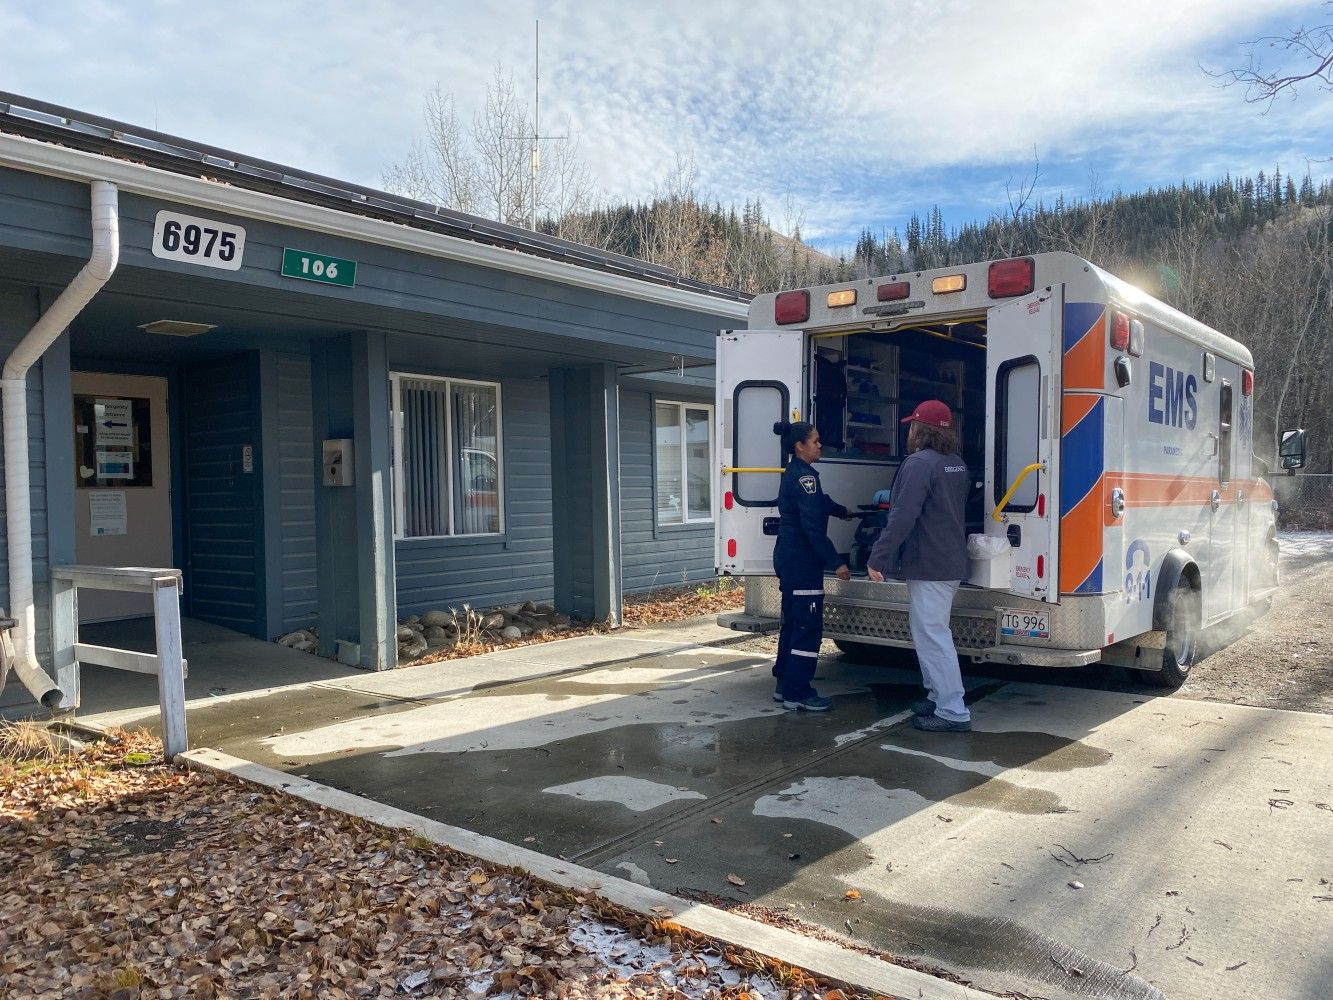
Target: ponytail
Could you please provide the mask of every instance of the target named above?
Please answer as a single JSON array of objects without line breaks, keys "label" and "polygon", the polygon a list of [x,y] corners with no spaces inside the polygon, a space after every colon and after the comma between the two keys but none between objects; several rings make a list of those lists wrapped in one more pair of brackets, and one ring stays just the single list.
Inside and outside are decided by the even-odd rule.
[{"label": "ponytail", "polygon": [[784,451],[793,454],[796,444],[807,440],[815,428],[811,423],[800,421],[794,423],[786,421],[778,421],[773,424],[773,433],[781,437]]}]

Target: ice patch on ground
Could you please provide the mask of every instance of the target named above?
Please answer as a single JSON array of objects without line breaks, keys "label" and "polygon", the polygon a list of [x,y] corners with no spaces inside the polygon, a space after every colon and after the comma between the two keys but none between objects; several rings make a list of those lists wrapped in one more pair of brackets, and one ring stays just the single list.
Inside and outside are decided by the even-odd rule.
[{"label": "ice patch on ground", "polygon": [[1322,556],[1333,558],[1333,532],[1319,531],[1283,531],[1278,533],[1279,548],[1282,555],[1305,557]]},{"label": "ice patch on ground", "polygon": [[912,756],[919,756],[933,761],[951,769],[977,774],[988,778],[999,777],[1012,774],[1012,769],[987,761],[964,761],[904,746],[885,744],[880,749]]},{"label": "ice patch on ground", "polygon": [[632,862],[622,861],[616,865],[616,870],[623,870],[627,872],[629,880],[642,886],[649,887],[653,886],[646,871]]},{"label": "ice patch on ground", "polygon": [[746,976],[709,951],[691,950],[678,955],[665,945],[645,945],[642,939],[623,930],[588,918],[576,924],[570,931],[570,940],[573,945],[598,959],[611,971],[624,980],[648,976],[690,998],[715,997],[718,987],[729,988],[747,984],[749,990],[764,998],[783,996],[778,983],[766,975]]},{"label": "ice patch on ground", "polygon": [[837,828],[857,838],[867,837],[920,810],[928,802],[921,795],[905,789],[887,790],[871,778],[858,776],[844,777],[810,777],[794,783],[779,792],[758,798],[753,809],[753,815],[775,818],[805,819]]},{"label": "ice patch on ground", "polygon": [[838,735],[834,737],[835,746],[839,747],[862,739],[872,734],[892,727],[910,716],[911,711],[904,711],[875,722],[868,726],[853,732]]},{"label": "ice patch on ground", "polygon": [[565,795],[589,801],[618,803],[636,812],[644,812],[674,801],[683,800],[703,800],[707,796],[698,792],[640,778],[616,775],[594,777],[543,789],[545,793]]}]

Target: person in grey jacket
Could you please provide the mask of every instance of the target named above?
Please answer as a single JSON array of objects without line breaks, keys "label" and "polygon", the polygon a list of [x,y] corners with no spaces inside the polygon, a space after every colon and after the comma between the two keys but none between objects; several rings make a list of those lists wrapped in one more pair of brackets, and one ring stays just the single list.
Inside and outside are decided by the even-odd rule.
[{"label": "person in grey jacket", "polygon": [[970,714],[965,702],[959,660],[950,629],[951,605],[962,580],[970,574],[966,545],[965,506],[971,483],[952,425],[952,412],[944,402],[929,399],[900,422],[910,424],[907,445],[909,456],[901,465],[892,488],[890,513],[868,559],[868,574],[881,583],[888,575],[906,581],[909,593],[909,624],[928,697],[913,704],[914,727],[927,732],[971,731]]}]

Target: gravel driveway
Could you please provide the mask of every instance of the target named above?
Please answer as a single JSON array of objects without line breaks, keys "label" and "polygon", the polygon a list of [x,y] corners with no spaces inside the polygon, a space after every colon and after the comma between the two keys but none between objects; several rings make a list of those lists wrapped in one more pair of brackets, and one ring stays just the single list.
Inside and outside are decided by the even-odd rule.
[{"label": "gravel driveway", "polygon": [[1252,625],[1236,641],[1206,658],[1194,668],[1187,683],[1175,696],[1272,708],[1333,714],[1333,623],[1329,622],[1333,604],[1333,532],[1296,532],[1280,534],[1281,564],[1281,587],[1270,612]]}]

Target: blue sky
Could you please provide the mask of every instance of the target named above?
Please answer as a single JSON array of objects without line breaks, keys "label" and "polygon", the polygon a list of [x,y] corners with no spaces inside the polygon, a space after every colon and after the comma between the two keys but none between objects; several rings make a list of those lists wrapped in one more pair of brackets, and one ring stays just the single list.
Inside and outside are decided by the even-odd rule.
[{"label": "blue sky", "polygon": [[469,121],[497,64],[511,69],[520,91],[531,94],[533,21],[542,22],[542,131],[574,133],[603,195],[616,200],[649,197],[681,156],[694,160],[700,192],[725,204],[759,197],[780,229],[790,199],[807,239],[827,248],[851,247],[862,227],[889,229],[938,203],[952,225],[1006,211],[1008,195],[1040,161],[1039,197],[1086,197],[1094,183],[1103,193],[1271,169],[1320,178],[1333,174],[1333,95],[1310,88],[1263,111],[1203,72],[1242,64],[1246,41],[1320,18],[1321,4],[1278,0],[1121,0],[1115,5],[1077,0],[890,0],[817,5],[806,2],[578,2],[366,0],[356,3],[147,0],[122,3],[0,0],[0,88],[350,180],[378,186],[384,167],[403,158],[420,127],[423,96],[438,82]]}]

